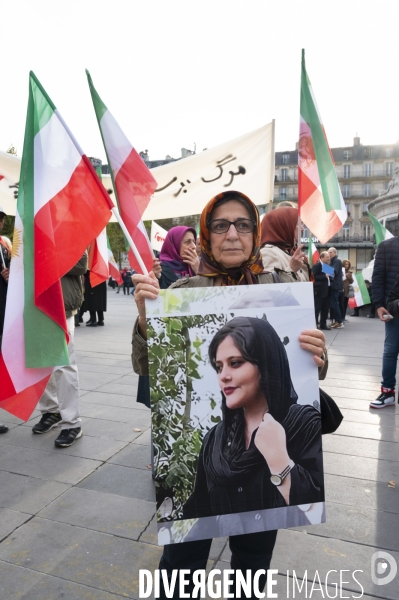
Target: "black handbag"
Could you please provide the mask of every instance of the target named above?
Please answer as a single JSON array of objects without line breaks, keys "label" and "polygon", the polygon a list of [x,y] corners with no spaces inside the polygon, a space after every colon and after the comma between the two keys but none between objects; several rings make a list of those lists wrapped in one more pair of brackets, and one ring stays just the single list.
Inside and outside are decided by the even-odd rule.
[{"label": "black handbag", "polygon": [[338,428],[343,420],[343,416],[338,406],[334,400],[324,391],[320,387],[320,408],[321,416],[322,434],[327,434],[335,432]]}]

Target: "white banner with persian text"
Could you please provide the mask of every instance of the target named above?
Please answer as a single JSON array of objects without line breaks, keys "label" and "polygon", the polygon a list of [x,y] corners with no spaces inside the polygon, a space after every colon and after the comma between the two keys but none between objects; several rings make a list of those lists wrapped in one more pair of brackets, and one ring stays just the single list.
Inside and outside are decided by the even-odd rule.
[{"label": "white banner with persian text", "polygon": [[162,248],[163,243],[168,232],[157,223],[154,221],[152,221],[151,226],[151,246],[153,250],[160,252]]},{"label": "white banner with persian text", "polygon": [[200,214],[205,205],[211,198],[219,193],[231,190],[243,192],[257,205],[264,205],[272,200],[274,184],[274,120],[273,122],[247,134],[195,155],[152,169],[151,172],[158,182],[158,186],[143,216],[144,221]]}]

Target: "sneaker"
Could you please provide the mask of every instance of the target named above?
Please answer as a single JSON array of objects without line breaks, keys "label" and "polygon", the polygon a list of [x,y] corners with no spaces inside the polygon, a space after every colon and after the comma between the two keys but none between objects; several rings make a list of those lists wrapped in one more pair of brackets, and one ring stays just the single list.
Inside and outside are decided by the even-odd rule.
[{"label": "sneaker", "polygon": [[370,408],[381,409],[379,408],[384,408],[388,406],[392,406],[395,405],[395,392],[391,391],[387,392],[383,392],[378,396],[376,400],[373,401],[369,403]]},{"label": "sneaker", "polygon": [[86,326],[91,327],[97,327],[98,325],[98,323],[96,322],[90,322],[92,321],[88,322],[87,321]]},{"label": "sneaker", "polygon": [[2,434],[8,432],[9,429],[8,426],[4,425],[5,424],[0,424],[0,434]]},{"label": "sneaker", "polygon": [[37,424],[33,426],[32,431],[33,433],[38,434],[46,433],[52,429],[59,426],[59,422],[62,420],[60,413],[44,413],[40,420]]},{"label": "sneaker", "polygon": [[336,322],[330,327],[333,329],[340,329],[344,328],[344,324],[342,323]]},{"label": "sneaker", "polygon": [[63,429],[60,434],[56,439],[54,443],[58,447],[68,447],[74,444],[74,442],[82,436],[83,432],[81,427],[76,427],[78,428]]}]

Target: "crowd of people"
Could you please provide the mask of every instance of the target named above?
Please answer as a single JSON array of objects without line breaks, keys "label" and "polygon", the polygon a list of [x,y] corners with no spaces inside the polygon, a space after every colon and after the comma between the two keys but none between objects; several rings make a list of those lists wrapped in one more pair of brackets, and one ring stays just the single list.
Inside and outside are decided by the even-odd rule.
[{"label": "crowd of people", "polygon": [[[150,407],[145,300],[156,298],[160,289],[244,285],[269,285],[280,282],[296,283],[313,281],[315,304],[316,328],[305,331],[299,336],[300,347],[311,354],[319,370],[319,379],[325,378],[328,364],[324,331],[344,328],[353,278],[350,260],[340,260],[334,247],[321,253],[319,260],[311,269],[298,239],[298,214],[295,208],[281,207],[266,214],[261,222],[257,207],[242,193],[229,191],[218,194],[207,203],[201,215],[199,237],[194,228],[182,226],[174,227],[168,232],[159,257],[154,259],[153,268],[149,275],[140,275],[125,267],[121,273],[123,294],[133,293],[139,314],[133,329],[133,367],[139,377],[137,401]],[[54,444],[61,448],[69,446],[83,435],[79,413],[79,382],[74,350],[74,328],[82,323],[84,311],[89,311],[90,318],[85,325],[93,327],[103,326],[107,292],[105,283],[92,288],[85,253],[75,267],[61,279],[69,337],[68,349],[70,365],[57,369],[53,374],[38,406],[42,416],[32,429],[34,434],[43,434],[58,426],[61,431]],[[235,446],[237,464],[243,461],[242,451],[256,453],[256,448],[261,451],[270,471],[280,482],[275,490],[276,506],[288,505],[298,491],[295,486],[302,476],[304,485],[316,488],[322,501],[323,491],[316,479],[307,475],[302,464],[306,450],[298,446],[294,462],[280,436],[291,403],[295,405],[294,390],[286,388],[289,399],[284,412],[264,389],[259,388],[257,402],[251,405],[246,397],[239,406],[229,406],[232,422],[236,408],[245,410],[240,430],[245,438]],[[385,323],[386,333],[383,360],[381,395],[369,405],[373,408],[381,408],[395,404],[396,367],[399,350],[399,239],[395,237],[380,244],[376,256],[373,277],[373,301],[378,317]],[[232,554],[231,565],[234,570],[255,572],[259,568],[268,570],[278,531],[265,531],[259,533],[231,536],[229,542]],[[165,545],[159,569],[166,569],[171,578],[173,569],[205,569],[212,539]],[[2,333],[11,255],[10,244],[0,236],[0,342]],[[223,445],[238,432],[225,423],[214,433],[220,435],[221,452],[227,452]],[[217,372],[223,362],[222,354],[224,341],[223,335],[210,359]],[[281,445],[282,453],[270,453],[261,440],[262,436]],[[236,351],[243,362],[247,361],[244,348]],[[6,215],[0,206],[0,233]],[[256,339],[257,333],[250,330],[248,339]],[[5,433],[8,427],[0,425],[0,433]],[[204,486],[208,476],[204,471]]]}]

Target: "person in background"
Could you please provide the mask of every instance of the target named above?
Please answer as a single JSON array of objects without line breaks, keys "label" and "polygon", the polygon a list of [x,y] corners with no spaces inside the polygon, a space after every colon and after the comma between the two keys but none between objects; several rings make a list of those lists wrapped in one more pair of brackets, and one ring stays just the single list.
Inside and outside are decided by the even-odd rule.
[{"label": "person in background", "polygon": [[104,313],[107,309],[107,284],[105,281],[94,287],[91,286],[90,277],[90,272],[89,270],[85,273],[84,282],[84,297],[85,309],[90,313],[90,319],[86,322],[86,326],[93,327],[104,326]]},{"label": "person in background", "polygon": [[159,283],[161,289],[165,289],[177,280],[187,275],[191,277],[197,274],[199,263],[199,259],[196,249],[196,241],[197,237],[195,229],[191,227],[181,226],[177,226],[170,229],[165,238],[159,257],[162,270],[162,274]]},{"label": "person in background", "polygon": [[314,279],[314,287],[315,311],[316,325],[319,321],[319,329],[324,330],[330,330],[330,328],[327,324],[327,318],[330,305],[330,276],[322,271],[322,264],[330,264],[330,257],[328,252],[325,251],[320,254],[320,261],[315,264],[312,268]]},{"label": "person in background", "polygon": [[395,237],[382,241],[378,246],[375,259],[372,277],[373,287],[373,302],[379,318],[385,325],[385,337],[382,364],[382,370],[381,393],[369,406],[376,409],[384,408],[395,404],[396,371],[399,352],[399,319],[394,319],[387,308],[388,297],[393,289],[397,277],[399,273],[399,237]]},{"label": "person in background", "polygon": [[345,277],[343,273],[343,303],[341,311],[342,312],[343,322],[347,322],[346,317],[347,310],[349,298],[349,286],[354,283],[353,277],[351,269],[351,265],[350,260],[346,259],[342,261],[342,266],[345,271]]},{"label": "person in background", "polygon": [[292,274],[295,280],[305,282],[309,281],[309,268],[306,255],[302,251],[303,245],[297,247],[298,239],[298,214],[297,209],[290,207],[281,207],[281,208],[273,210],[265,215],[261,224],[261,253],[263,266],[266,271],[284,271]]},{"label": "person in background", "polygon": [[123,291],[124,295],[129,295],[129,291],[131,284],[132,286],[132,281],[131,276],[132,278],[132,273],[130,269],[124,268],[121,273],[121,275],[123,282]]},{"label": "person in background", "polygon": [[[0,235],[0,350],[1,348],[1,343],[2,339],[7,295],[10,263],[11,261],[11,248],[5,239]],[[0,205],[0,233],[3,230],[6,214]],[[8,432],[8,428],[5,424],[0,424],[0,434]]]},{"label": "person in background", "polygon": [[332,316],[335,322],[330,327],[334,329],[340,329],[344,328],[343,319],[339,305],[339,294],[343,287],[342,261],[338,258],[336,249],[332,246],[328,251],[330,258],[330,264],[334,270],[334,276],[331,281],[331,302]]}]

